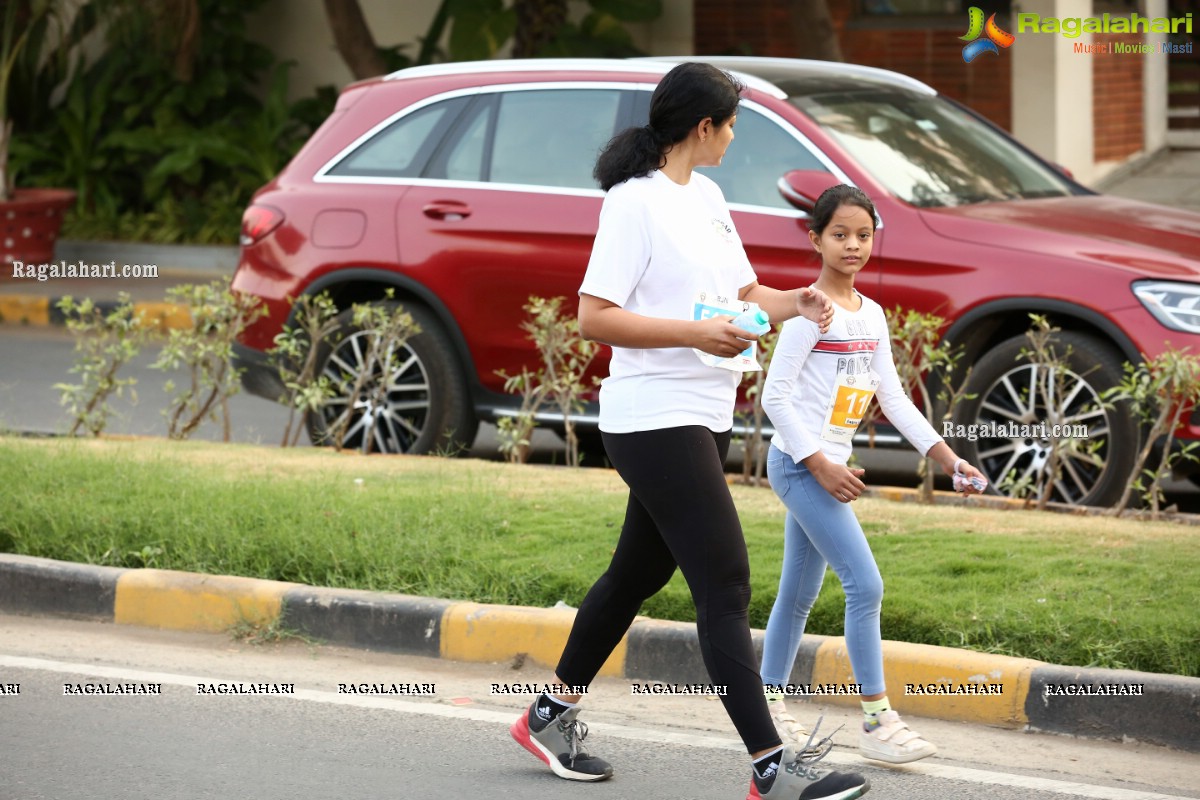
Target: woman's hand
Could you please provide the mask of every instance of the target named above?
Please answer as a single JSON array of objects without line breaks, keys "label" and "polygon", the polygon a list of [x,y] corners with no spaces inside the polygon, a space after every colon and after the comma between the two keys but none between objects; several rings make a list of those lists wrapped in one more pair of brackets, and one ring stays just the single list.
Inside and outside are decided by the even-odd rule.
[{"label": "woman's hand", "polygon": [[796,306],[798,315],[815,322],[822,334],[828,331],[834,315],[834,307],[830,298],[822,291],[811,286],[797,290],[796,299]]},{"label": "woman's hand", "polygon": [[809,459],[804,460],[807,466],[820,485],[833,497],[840,502],[849,503],[856,499],[867,487],[860,479],[865,473],[865,469],[853,469],[827,460],[822,457],[816,464],[809,464]]},{"label": "woman's hand", "polygon": [[692,323],[694,327],[693,348],[709,354],[723,358],[731,358],[741,353],[758,337],[746,330],[731,323],[733,316],[717,316]]}]

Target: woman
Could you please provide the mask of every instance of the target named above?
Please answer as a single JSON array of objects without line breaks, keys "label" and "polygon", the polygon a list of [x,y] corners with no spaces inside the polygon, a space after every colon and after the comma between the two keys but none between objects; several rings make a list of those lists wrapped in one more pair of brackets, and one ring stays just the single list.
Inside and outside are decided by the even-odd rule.
[{"label": "woman", "polygon": [[[600,427],[607,456],[630,489],[625,521],[611,564],[584,598],[556,671],[558,686],[587,687],[627,630],[643,602],[662,588],[679,566],[695,601],[701,654],[714,686],[724,687],[724,706],[753,760],[750,798],[858,798],[869,784],[859,775],[821,772],[809,765],[823,754],[783,747],[766,705],[747,618],[750,589],[746,545],[722,468],[730,440],[739,373],[705,364],[695,351],[729,359],[744,351],[756,337],[731,323],[732,314],[705,316],[717,298],[728,298],[730,307],[756,303],[777,322],[802,314],[825,329],[833,313],[827,297],[811,288],[779,291],[758,285],[718,186],[693,169],[719,165],[731,141],[742,86],[734,78],[711,65],[685,62],[663,77],[652,96],[649,125],[619,133],[601,153],[594,172],[606,194],[591,258],[580,290],[579,321],[583,336],[613,346],[610,373],[600,390]],[[577,720],[579,695],[541,695],[510,729],[514,738],[562,778],[599,781],[612,775],[610,764],[579,749],[587,728]]]}]

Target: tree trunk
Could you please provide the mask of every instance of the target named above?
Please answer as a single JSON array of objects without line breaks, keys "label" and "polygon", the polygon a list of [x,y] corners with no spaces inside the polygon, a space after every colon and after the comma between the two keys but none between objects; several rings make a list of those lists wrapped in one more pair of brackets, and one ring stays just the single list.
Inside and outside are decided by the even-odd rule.
[{"label": "tree trunk", "polygon": [[331,26],[337,48],[344,61],[349,68],[355,79],[360,80],[381,75],[387,73],[387,65],[380,53],[357,0],[324,0],[326,14]]},{"label": "tree trunk", "polygon": [[828,6],[828,0],[788,0],[787,4],[791,26],[795,43],[795,52],[787,55],[803,58],[833,61],[840,62],[844,60]]},{"label": "tree trunk", "polygon": [[10,119],[0,117],[0,202],[7,202],[10,198],[10,181],[7,164],[13,124]]},{"label": "tree trunk", "polygon": [[194,76],[195,59],[200,48],[200,9],[197,0],[160,0],[154,7],[156,15],[155,20],[156,32],[169,52],[173,53],[175,74],[178,80],[184,83],[190,83]]},{"label": "tree trunk", "polygon": [[517,25],[514,37],[513,58],[528,58],[535,57],[544,45],[552,41],[567,19],[567,0],[515,0],[514,7],[517,18]]}]

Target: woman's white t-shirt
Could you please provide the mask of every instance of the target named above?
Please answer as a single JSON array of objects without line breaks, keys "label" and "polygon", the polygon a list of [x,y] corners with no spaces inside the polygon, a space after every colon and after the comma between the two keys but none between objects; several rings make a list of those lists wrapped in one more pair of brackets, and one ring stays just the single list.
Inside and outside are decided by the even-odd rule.
[{"label": "woman's white t-shirt", "polygon": [[[611,302],[628,311],[653,318],[693,320],[696,299],[701,292],[736,299],[739,290],[757,280],[718,186],[706,176],[693,172],[689,183],[681,186],[657,170],[642,178],[633,178],[611,188],[604,199],[596,238],[580,291]],[[611,433],[624,433],[700,424],[717,433],[730,430],[740,373],[704,365],[691,348],[638,349],[613,346],[609,375],[601,384],[599,429]]]},{"label": "woman's white t-shirt", "polygon": [[804,317],[785,321],[774,351],[763,390],[762,404],[776,431],[771,443],[798,463],[819,450],[831,461],[845,465],[853,449],[848,441],[830,440],[823,434],[831,427],[830,406],[842,404],[865,384],[871,372],[879,378],[875,396],[888,419],[922,455],[942,439],[905,393],[894,365],[885,313],[879,304],[859,294],[860,308],[853,312],[835,304],[835,313],[828,332],[820,335],[818,326]]}]

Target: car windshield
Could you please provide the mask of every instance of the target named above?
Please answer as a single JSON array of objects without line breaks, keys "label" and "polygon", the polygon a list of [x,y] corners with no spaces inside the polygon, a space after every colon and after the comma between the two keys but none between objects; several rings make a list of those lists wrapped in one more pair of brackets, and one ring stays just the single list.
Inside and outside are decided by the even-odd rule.
[{"label": "car windshield", "polygon": [[943,207],[995,201],[1069,195],[1073,187],[1063,176],[1031,157],[1011,140],[961,108],[938,97],[893,88],[805,94],[791,97],[789,101],[821,126],[864,168],[899,198],[918,207]]}]

